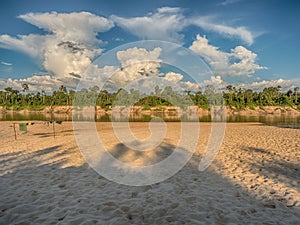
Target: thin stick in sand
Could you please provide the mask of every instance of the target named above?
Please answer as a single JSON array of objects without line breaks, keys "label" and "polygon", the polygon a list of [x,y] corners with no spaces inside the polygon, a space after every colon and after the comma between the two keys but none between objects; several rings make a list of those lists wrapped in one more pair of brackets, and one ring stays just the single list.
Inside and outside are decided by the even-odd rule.
[{"label": "thin stick in sand", "polygon": [[55,122],[54,121],[52,122],[53,126],[53,136],[55,140]]},{"label": "thin stick in sand", "polygon": [[15,140],[17,140],[17,136],[16,132],[15,123],[13,123],[13,127],[14,131]]}]

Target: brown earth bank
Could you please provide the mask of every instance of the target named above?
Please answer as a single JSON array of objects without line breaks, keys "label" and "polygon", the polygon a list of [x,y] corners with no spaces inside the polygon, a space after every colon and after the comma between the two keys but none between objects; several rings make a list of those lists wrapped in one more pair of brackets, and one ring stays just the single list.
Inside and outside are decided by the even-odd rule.
[{"label": "brown earth bank", "polygon": [[[125,113],[125,114],[132,113],[148,114],[159,113],[175,114],[192,113],[197,113],[200,115],[210,115],[212,111],[200,108],[196,106],[190,106],[187,110],[183,111],[178,107],[171,106],[167,106],[153,107],[145,109],[144,107],[140,106],[127,107],[123,106],[117,106],[110,110],[106,110],[98,106],[94,107],[84,107],[78,110],[78,107],[70,106],[48,106],[41,110],[6,110],[4,106],[0,106],[0,113],[20,113],[24,114],[29,113],[39,113],[70,114],[80,110],[80,112],[83,110],[88,112],[89,111],[91,112],[95,110],[95,112],[100,114]],[[300,111],[293,107],[283,106],[266,106],[262,107],[256,107],[252,109],[248,108],[242,110],[238,110],[232,107],[226,107],[226,114],[230,116],[231,115],[251,115],[255,116],[266,115],[285,115],[294,116],[300,115]]]}]

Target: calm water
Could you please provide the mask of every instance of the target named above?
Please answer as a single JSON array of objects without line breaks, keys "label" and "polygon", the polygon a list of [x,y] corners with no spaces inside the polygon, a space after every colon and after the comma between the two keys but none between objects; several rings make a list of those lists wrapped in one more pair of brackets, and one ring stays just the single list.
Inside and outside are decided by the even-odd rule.
[{"label": "calm water", "polygon": [[[167,114],[159,113],[151,115],[139,114],[130,114],[129,118],[121,114],[114,115],[106,114],[101,114],[85,116],[81,115],[74,116],[74,119],[78,121],[93,121],[102,122],[119,121],[142,122],[147,122],[155,118],[160,118],[167,122],[193,121],[208,122],[212,121],[211,115],[198,117],[197,115],[192,116],[184,114],[183,116],[179,117],[175,114],[169,113]],[[258,122],[263,123],[269,125],[274,125],[282,127],[287,127],[296,128],[300,129],[300,116],[292,117],[287,115],[277,116],[270,115],[266,116],[247,116],[235,115],[233,116],[228,116],[226,119],[227,122]],[[14,120],[23,121],[37,120],[44,121],[55,120],[68,121],[72,121],[72,116],[68,114],[53,114],[31,113],[23,114],[17,113],[12,114],[0,114],[0,121],[10,121]]]}]

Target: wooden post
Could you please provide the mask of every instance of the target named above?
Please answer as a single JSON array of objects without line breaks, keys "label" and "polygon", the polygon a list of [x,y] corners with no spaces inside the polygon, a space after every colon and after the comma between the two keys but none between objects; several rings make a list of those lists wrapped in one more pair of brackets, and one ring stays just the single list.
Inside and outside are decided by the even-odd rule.
[{"label": "wooden post", "polygon": [[55,122],[53,120],[53,136],[55,140],[55,124],[54,126]]},{"label": "wooden post", "polygon": [[13,127],[14,131],[15,140],[17,140],[17,136],[16,132],[15,123],[13,123]]}]

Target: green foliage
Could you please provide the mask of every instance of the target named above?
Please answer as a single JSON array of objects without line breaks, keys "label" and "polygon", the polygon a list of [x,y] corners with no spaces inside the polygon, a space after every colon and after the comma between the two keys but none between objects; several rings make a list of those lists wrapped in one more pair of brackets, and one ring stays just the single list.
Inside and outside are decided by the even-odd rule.
[{"label": "green foliage", "polygon": [[142,110],[148,110],[152,107],[167,106],[177,106],[185,109],[192,104],[204,109],[210,109],[210,105],[226,105],[235,110],[242,110],[248,108],[253,110],[257,107],[263,109],[264,106],[290,106],[300,110],[300,104],[299,89],[298,87],[283,93],[280,86],[274,87],[266,87],[260,92],[255,92],[250,89],[245,90],[237,88],[229,84],[223,93],[216,93],[213,86],[207,86],[203,93],[200,91],[193,93],[189,91],[182,93],[173,90],[171,86],[165,87],[163,90],[156,86],[153,92],[146,94],[134,89],[128,90],[120,89],[116,92],[112,93],[105,90],[101,90],[96,86],[87,89],[83,89],[79,91],[69,90],[63,85],[57,90],[52,93],[47,95],[44,90],[34,93],[30,92],[28,84],[22,84],[23,91],[15,90],[10,87],[0,90],[0,106],[4,106],[9,110],[22,110],[26,109],[33,110],[41,110],[48,106],[63,106],[67,105],[88,106],[93,106],[97,105],[106,110],[110,110],[114,105],[125,106],[142,106]]},{"label": "green foliage", "polygon": [[147,106],[145,106],[141,109],[145,111],[147,110],[151,110],[151,107]]},{"label": "green foliage", "polygon": [[251,104],[249,106],[250,111],[251,110],[255,110],[255,105]]}]

